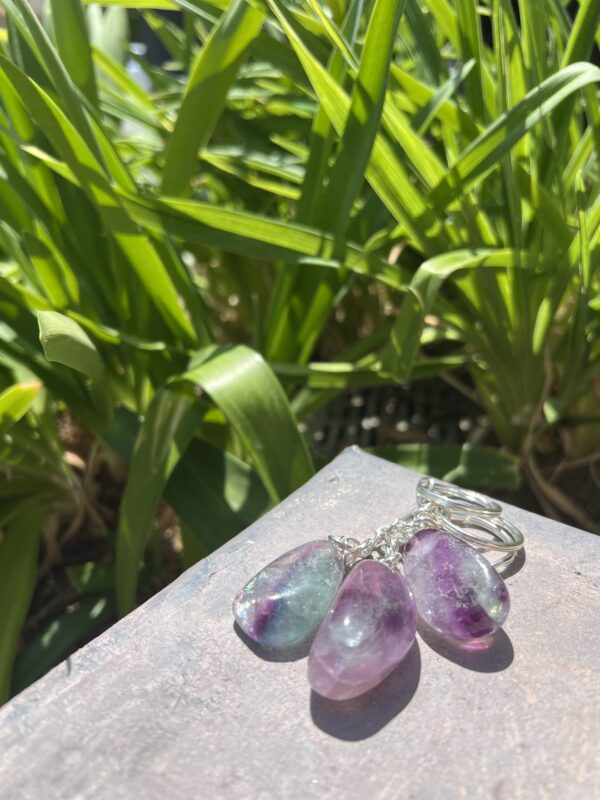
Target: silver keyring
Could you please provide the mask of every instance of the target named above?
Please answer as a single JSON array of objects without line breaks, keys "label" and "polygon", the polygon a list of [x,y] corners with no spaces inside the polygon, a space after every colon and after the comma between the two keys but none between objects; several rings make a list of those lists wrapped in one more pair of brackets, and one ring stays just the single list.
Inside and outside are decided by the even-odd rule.
[{"label": "silver keyring", "polygon": [[[507,553],[515,553],[524,546],[524,536],[517,527],[502,517],[486,517],[481,515],[462,512],[446,512],[442,511],[441,515],[443,528],[457,537],[481,549],[500,551]],[[478,530],[488,535],[477,535],[471,531]]]},{"label": "silver keyring", "polygon": [[502,509],[501,505],[495,501],[477,492],[459,487],[434,478],[425,477],[418,481],[416,492],[418,505],[425,502],[433,503],[451,511],[477,514],[481,516],[497,517],[501,515]]},{"label": "silver keyring", "polygon": [[375,558],[393,567],[401,562],[404,548],[412,536],[420,530],[431,528],[444,531],[470,545],[482,553],[491,552],[502,554],[492,563],[495,568],[507,567],[524,545],[524,536],[518,528],[503,517],[500,504],[474,491],[461,488],[433,478],[423,477],[417,484],[417,510],[404,518],[398,518],[386,525],[380,526],[372,537],[363,541],[350,537],[329,536],[329,540],[337,547],[348,567],[365,558]]}]

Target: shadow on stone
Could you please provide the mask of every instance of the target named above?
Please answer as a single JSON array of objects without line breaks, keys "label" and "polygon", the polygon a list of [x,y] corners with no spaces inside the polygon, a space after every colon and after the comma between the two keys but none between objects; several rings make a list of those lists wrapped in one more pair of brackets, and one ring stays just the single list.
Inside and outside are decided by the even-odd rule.
[{"label": "shadow on stone", "polygon": [[313,637],[298,645],[284,650],[278,649],[270,649],[260,645],[246,635],[244,631],[234,622],[233,627],[236,634],[241,641],[257,656],[265,661],[274,662],[291,662],[299,660],[308,656]]},{"label": "shadow on stone", "polygon": [[501,577],[505,580],[513,576],[519,572],[525,564],[526,560],[526,553],[523,547],[517,554],[514,559],[512,563],[508,566],[506,570],[500,572]]},{"label": "shadow on stone", "polygon": [[421,660],[418,642],[415,640],[406,657],[396,670],[377,687],[354,699],[343,701],[333,701],[322,697],[313,691],[310,700],[311,717],[316,726],[326,733],[341,740],[356,741],[367,739],[378,732],[403,710],[411,701],[415,693],[419,682],[421,669]]},{"label": "shadow on stone", "polygon": [[503,671],[509,667],[514,657],[514,651],[510,639],[503,629],[498,629],[495,634],[470,641],[463,641],[446,638],[420,620],[418,624],[418,633],[426,644],[437,653],[447,659],[463,667],[474,671],[490,673]]}]

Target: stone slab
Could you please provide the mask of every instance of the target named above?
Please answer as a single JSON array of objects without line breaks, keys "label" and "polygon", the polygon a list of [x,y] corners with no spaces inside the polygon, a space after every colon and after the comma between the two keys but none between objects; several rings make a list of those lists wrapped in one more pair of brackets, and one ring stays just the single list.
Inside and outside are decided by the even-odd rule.
[{"label": "stone slab", "polygon": [[278,662],[260,657],[235,633],[230,604],[235,591],[267,562],[298,543],[332,533],[365,536],[384,523],[411,510],[418,475],[350,448],[280,506],[13,700],[0,711],[0,797],[4,800],[157,800],[263,798],[406,800],[578,798],[600,797],[600,538],[510,507],[505,516],[522,527],[527,537],[526,557],[508,575],[513,608],[505,629],[487,651],[461,650],[422,634],[404,663],[382,686],[360,699],[340,706],[311,695],[306,678],[306,658]]}]

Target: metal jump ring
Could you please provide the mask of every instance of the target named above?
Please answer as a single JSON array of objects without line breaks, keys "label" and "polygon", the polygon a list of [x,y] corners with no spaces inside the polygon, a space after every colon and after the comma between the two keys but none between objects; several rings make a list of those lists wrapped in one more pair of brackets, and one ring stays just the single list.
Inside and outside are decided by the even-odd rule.
[{"label": "metal jump ring", "polygon": [[431,502],[442,507],[444,511],[448,509],[452,512],[474,513],[480,516],[491,517],[501,516],[502,508],[499,503],[474,491],[457,487],[449,483],[429,477],[424,477],[418,482],[416,491],[418,504],[425,502]]},{"label": "metal jump ring", "polygon": [[[443,528],[457,537],[468,543],[485,550],[491,550],[514,554],[524,546],[524,536],[517,527],[500,516],[493,517],[461,512],[446,513],[442,510]],[[485,536],[474,534],[472,530],[478,530],[484,532]]]}]

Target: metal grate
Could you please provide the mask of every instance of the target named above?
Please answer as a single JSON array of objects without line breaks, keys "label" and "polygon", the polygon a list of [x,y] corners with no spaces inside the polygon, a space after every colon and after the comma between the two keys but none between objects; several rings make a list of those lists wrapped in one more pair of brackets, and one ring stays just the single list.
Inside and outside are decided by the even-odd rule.
[{"label": "metal grate", "polygon": [[435,379],[410,386],[380,387],[347,392],[315,414],[306,424],[306,431],[315,455],[329,459],[347,446],[356,444],[362,447],[373,447],[411,442],[432,443],[446,442],[463,443],[476,427],[487,427],[487,420],[479,407],[441,380]]}]

